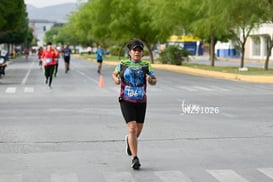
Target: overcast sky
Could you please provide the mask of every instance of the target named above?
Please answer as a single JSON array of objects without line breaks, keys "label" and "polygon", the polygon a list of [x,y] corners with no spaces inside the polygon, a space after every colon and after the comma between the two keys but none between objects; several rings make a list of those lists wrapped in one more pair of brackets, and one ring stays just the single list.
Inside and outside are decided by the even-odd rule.
[{"label": "overcast sky", "polygon": [[[67,3],[72,3],[70,2],[75,3],[80,1],[78,0],[25,0],[25,4],[30,4],[36,7],[44,7],[53,5]],[[88,0],[81,0],[82,2],[86,2]]]}]

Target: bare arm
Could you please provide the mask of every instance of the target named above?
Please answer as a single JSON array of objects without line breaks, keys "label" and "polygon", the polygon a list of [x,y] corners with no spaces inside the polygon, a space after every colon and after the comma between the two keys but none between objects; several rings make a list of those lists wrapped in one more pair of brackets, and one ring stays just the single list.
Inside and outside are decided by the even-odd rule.
[{"label": "bare arm", "polygon": [[115,84],[118,85],[121,83],[120,77],[118,73],[114,72],[113,71],[112,78],[113,79]]}]

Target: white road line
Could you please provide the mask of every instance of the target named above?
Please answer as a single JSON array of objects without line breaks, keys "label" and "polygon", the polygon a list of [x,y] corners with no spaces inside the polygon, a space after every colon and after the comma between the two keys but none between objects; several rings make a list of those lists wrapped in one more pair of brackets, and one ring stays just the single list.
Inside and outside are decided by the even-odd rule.
[{"label": "white road line", "polygon": [[12,94],[16,92],[16,87],[8,87],[5,92],[9,94]]},{"label": "white road line", "polygon": [[235,172],[236,171],[230,170],[208,170],[206,171],[210,174],[220,182],[250,182],[244,178]]},{"label": "white road line", "polygon": [[31,65],[29,68],[29,69],[21,83],[21,85],[25,85],[25,83],[26,83],[30,73],[34,63],[33,61]]},{"label": "white road line", "polygon": [[32,87],[25,87],[24,90],[25,93],[33,93],[34,92],[34,88]]},{"label": "white road line", "polygon": [[234,114],[221,112],[221,116],[222,115],[229,118],[234,118],[238,116],[239,115]]},{"label": "white road line", "polygon": [[257,170],[259,171],[270,178],[273,179],[273,168],[258,168]]},{"label": "white road line", "polygon": [[117,172],[115,173],[104,173],[104,177],[107,182],[134,182],[133,175],[132,177],[131,173],[127,172]]},{"label": "white road line", "polygon": [[157,176],[164,182],[191,182],[193,181],[181,172],[179,171],[158,171],[154,172],[156,176]]},{"label": "white road line", "polygon": [[77,175],[74,173],[67,173],[65,174],[51,174],[51,178],[50,182],[79,182]]},{"label": "white road line", "polygon": [[22,182],[22,175],[7,175],[1,174],[0,177],[0,182]]},{"label": "white road line", "polygon": [[98,83],[99,77],[98,80],[95,79],[86,75],[86,74],[80,71],[76,70],[78,73],[87,79],[92,81],[96,83]]},{"label": "white road line", "polygon": [[225,88],[218,86],[210,86],[211,89],[218,91],[222,91],[227,92],[232,90]]},{"label": "white road line", "polygon": [[199,91],[197,89],[189,86],[178,86],[178,88],[188,91],[194,91],[192,92]]},{"label": "white road line", "polygon": [[208,91],[212,91],[215,90],[207,87],[195,86],[193,88],[197,89],[198,90]]}]

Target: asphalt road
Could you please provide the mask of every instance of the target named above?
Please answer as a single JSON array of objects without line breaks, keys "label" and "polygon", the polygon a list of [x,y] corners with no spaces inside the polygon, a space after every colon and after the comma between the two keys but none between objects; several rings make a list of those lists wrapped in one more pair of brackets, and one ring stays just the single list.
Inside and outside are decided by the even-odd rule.
[{"label": "asphalt road", "polygon": [[118,101],[119,88],[111,81],[111,73],[115,67],[103,64],[104,88],[98,86],[99,76],[96,71],[96,63],[73,57],[71,61],[71,70],[68,74],[64,74],[63,61],[60,62],[59,74],[53,81],[52,90],[44,84],[43,72],[38,67],[37,60],[32,56],[28,61],[22,59],[12,60],[7,69],[6,75],[0,82],[0,182],[134,182],[263,182],[273,182],[273,129],[272,112],[273,84],[249,83],[196,76],[161,70],[155,70],[158,80],[157,87],[148,86],[148,107],[144,130],[140,138],[139,155],[142,165],[141,170],[135,171],[130,168],[131,159],[125,153],[124,135],[128,132],[120,112]]}]

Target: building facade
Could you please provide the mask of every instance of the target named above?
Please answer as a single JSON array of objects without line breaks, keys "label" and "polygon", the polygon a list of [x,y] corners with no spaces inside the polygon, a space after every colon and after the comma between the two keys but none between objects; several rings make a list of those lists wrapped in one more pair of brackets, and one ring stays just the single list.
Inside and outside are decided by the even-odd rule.
[{"label": "building facade", "polygon": [[[245,47],[245,59],[265,60],[266,59],[267,51],[267,47],[270,43],[270,42],[273,37],[273,24],[266,23],[268,24],[263,24],[259,26],[259,27],[252,30],[247,40]],[[230,41],[226,42],[217,42],[216,46],[215,48],[217,57],[228,57],[232,58],[237,57],[241,57],[241,53],[239,48],[237,47],[236,49],[236,43],[232,42],[233,41]],[[273,58],[271,55],[270,60],[273,60]]]},{"label": "building facade", "polygon": [[[245,56],[250,59],[256,59],[263,60],[266,58],[267,52],[267,48],[270,43],[270,42],[273,37],[273,24],[263,24],[258,28],[253,30],[250,35],[247,41],[246,46],[246,52]],[[270,59],[272,60],[273,58],[271,55]],[[272,49],[271,52],[272,54]]]},{"label": "building facade", "polygon": [[189,53],[191,55],[203,55],[203,41],[199,38],[194,36],[188,35],[183,35],[179,36],[175,35],[173,35],[169,37],[168,41],[168,45],[177,45],[181,47],[186,49]]}]

